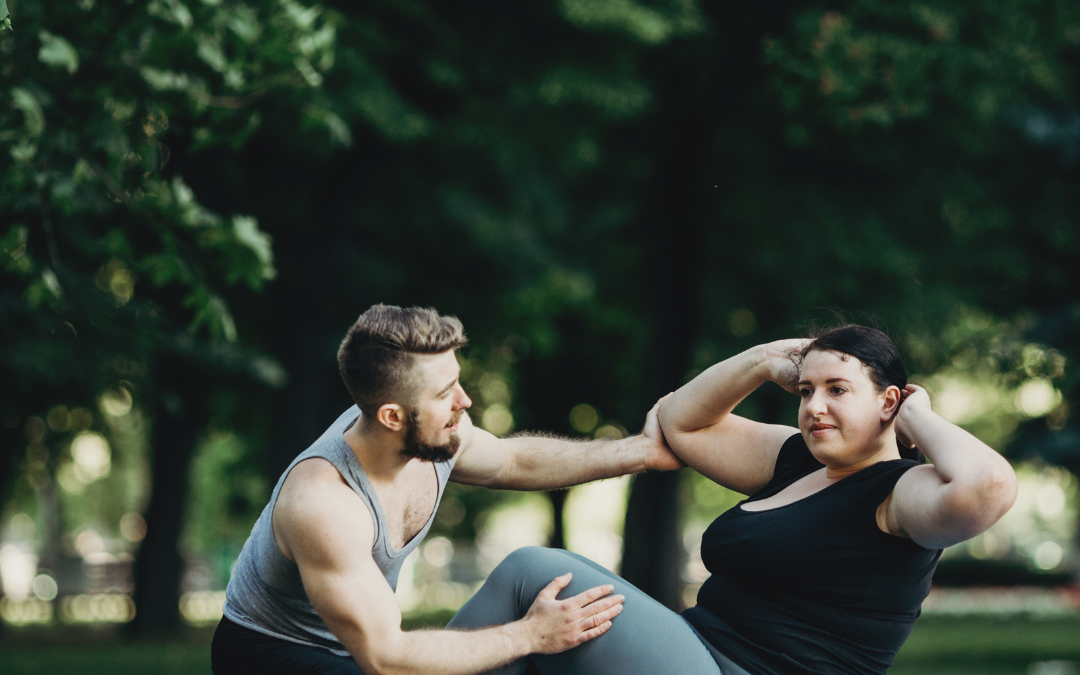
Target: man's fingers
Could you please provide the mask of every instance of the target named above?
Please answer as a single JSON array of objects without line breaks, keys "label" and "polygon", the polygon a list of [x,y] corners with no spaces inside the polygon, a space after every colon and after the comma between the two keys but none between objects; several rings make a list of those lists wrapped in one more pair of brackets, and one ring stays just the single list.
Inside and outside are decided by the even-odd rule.
[{"label": "man's fingers", "polygon": [[614,591],[613,585],[604,585],[591,588],[571,598],[566,601],[570,606],[583,607]]},{"label": "man's fingers", "polygon": [[559,592],[567,586],[572,578],[572,573],[567,573],[554,579],[543,589],[539,592],[537,597],[552,600],[556,599]]},{"label": "man's fingers", "polygon": [[595,601],[579,609],[576,616],[585,618],[597,615],[618,605],[622,605],[625,601],[625,597],[621,595],[613,595]]},{"label": "man's fingers", "polygon": [[598,637],[609,630],[612,625],[611,620],[580,634],[578,644],[585,642]]},{"label": "man's fingers", "polygon": [[612,620],[623,611],[623,604],[620,602],[604,610],[596,613],[591,616],[587,616],[578,623],[582,629],[590,629]]}]

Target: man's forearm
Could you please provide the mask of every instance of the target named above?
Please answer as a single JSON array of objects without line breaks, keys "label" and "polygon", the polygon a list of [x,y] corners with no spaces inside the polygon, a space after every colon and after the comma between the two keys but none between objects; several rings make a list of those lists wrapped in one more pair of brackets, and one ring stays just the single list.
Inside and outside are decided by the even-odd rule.
[{"label": "man's forearm", "polygon": [[365,648],[359,645],[349,650],[356,654],[364,654],[356,659],[361,668],[373,675],[469,675],[486,672],[504,665],[534,651],[521,622],[517,622],[475,631],[429,630],[400,632],[384,644],[364,655]]},{"label": "man's forearm", "polygon": [[584,441],[544,436],[521,436],[504,439],[510,446],[513,459],[496,482],[488,486],[505,489],[536,490],[564,488],[591,481],[639,472],[647,469],[647,438],[639,435],[623,439],[603,439]]}]

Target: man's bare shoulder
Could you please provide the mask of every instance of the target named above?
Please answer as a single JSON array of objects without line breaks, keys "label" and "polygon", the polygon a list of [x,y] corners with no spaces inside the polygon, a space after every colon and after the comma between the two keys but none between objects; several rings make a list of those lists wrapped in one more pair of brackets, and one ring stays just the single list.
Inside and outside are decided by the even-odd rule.
[{"label": "man's bare shoulder", "polygon": [[349,543],[366,541],[368,551],[374,539],[374,525],[371,515],[363,501],[352,489],[333,465],[325,459],[313,458],[298,463],[285,479],[275,504],[272,517],[275,540],[286,558],[295,562],[294,550],[298,545],[307,548],[335,547]]}]

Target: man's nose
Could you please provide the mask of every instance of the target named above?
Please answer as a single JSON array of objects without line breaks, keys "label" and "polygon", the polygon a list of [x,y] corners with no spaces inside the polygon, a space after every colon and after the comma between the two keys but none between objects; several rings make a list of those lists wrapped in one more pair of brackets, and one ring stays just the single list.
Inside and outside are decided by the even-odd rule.
[{"label": "man's nose", "polygon": [[457,401],[456,401],[458,409],[465,409],[471,407],[472,401],[465,392],[463,388],[458,385],[459,392]]}]

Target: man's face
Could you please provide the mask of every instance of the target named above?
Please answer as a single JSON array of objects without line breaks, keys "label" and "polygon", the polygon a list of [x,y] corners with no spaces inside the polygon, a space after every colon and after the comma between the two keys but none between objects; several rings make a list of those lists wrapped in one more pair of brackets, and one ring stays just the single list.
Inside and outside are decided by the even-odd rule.
[{"label": "man's face", "polygon": [[414,367],[420,383],[416,403],[408,412],[404,454],[424,461],[439,462],[449,461],[458,450],[460,439],[457,433],[459,418],[472,403],[462,388],[459,380],[460,368],[453,350],[433,355],[418,355]]}]

